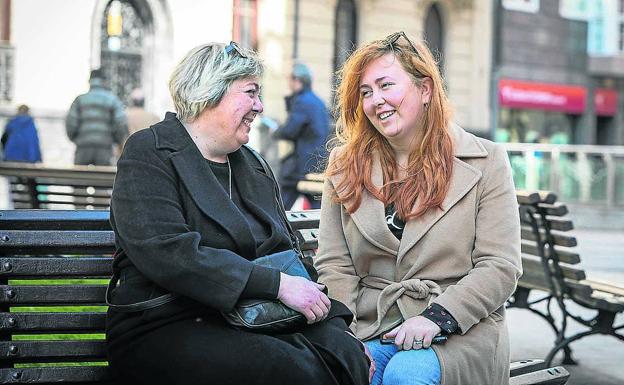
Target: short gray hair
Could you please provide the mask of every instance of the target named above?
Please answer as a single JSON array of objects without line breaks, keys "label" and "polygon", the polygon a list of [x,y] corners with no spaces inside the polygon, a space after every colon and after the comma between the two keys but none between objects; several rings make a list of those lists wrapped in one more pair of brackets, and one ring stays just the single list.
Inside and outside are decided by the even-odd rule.
[{"label": "short gray hair", "polygon": [[250,77],[261,77],[263,73],[263,65],[255,52],[251,50],[237,47],[229,52],[225,50],[226,45],[222,43],[208,43],[194,48],[188,52],[174,70],[169,80],[169,90],[179,119],[186,122],[194,120],[205,108],[216,106],[235,80]]}]

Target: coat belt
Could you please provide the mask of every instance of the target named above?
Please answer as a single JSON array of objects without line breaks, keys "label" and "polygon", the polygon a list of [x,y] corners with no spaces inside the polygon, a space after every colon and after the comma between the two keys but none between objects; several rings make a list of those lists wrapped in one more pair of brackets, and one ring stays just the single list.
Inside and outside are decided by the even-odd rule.
[{"label": "coat belt", "polygon": [[365,339],[371,337],[377,330],[388,311],[395,303],[399,302],[399,307],[402,308],[400,298],[405,295],[413,299],[419,300],[426,299],[428,304],[435,296],[440,295],[442,291],[440,286],[433,281],[429,280],[414,278],[408,279],[398,282],[391,281],[384,278],[369,275],[360,280],[360,283],[363,287],[381,290],[377,300],[377,318],[375,322],[357,333],[359,337]]}]

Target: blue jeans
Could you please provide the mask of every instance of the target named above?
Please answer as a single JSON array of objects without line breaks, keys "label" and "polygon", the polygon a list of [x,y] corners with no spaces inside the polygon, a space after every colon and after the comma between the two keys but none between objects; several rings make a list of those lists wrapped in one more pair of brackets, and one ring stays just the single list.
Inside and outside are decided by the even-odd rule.
[{"label": "blue jeans", "polygon": [[382,345],[378,339],[365,342],[371,353],[376,363],[376,370],[371,385],[439,385],[441,380],[441,372],[439,360],[433,349],[425,349],[404,351],[398,349],[394,344],[386,345]]}]

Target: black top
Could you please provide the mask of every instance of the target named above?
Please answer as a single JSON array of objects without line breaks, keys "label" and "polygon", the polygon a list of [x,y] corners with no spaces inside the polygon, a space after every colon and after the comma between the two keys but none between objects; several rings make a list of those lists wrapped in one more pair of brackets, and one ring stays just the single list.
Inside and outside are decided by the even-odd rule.
[{"label": "black top", "polygon": [[[442,330],[443,334],[451,334],[459,331],[459,327],[457,322],[451,314],[442,306],[434,303],[427,307],[420,315],[430,320],[438,325]],[[395,208],[394,203],[391,203],[385,208],[386,220],[389,230],[394,234],[397,239],[401,240],[405,225],[404,220],[400,218],[398,213]]]},{"label": "black top", "polygon": [[[280,280],[280,275],[278,269],[265,269],[255,265],[245,288],[241,294],[241,298],[256,298],[273,299],[277,298]],[[246,221],[255,240],[257,250],[261,250],[265,249],[264,245],[271,235],[271,228],[268,223],[263,222],[250,211],[242,201],[236,180],[236,176],[232,174],[231,183],[231,191],[232,195],[230,198],[235,205],[239,212]],[[230,189],[230,168],[228,163],[219,163],[206,159],[206,161],[225,192],[229,197]]]}]

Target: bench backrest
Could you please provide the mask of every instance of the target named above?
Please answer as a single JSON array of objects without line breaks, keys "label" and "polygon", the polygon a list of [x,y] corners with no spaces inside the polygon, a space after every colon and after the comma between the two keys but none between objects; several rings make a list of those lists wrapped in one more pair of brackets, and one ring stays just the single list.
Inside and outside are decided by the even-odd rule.
[{"label": "bench backrest", "polygon": [[107,209],[109,206],[116,169],[112,167],[97,166],[77,166],[60,168],[46,167],[39,165],[0,162],[0,174],[9,178],[11,200],[15,209]]},{"label": "bench backrest", "polygon": [[518,284],[524,287],[568,295],[572,293],[583,295],[591,295],[592,288],[579,282],[586,278],[584,270],[575,266],[580,262],[580,255],[573,249],[578,243],[574,236],[567,234],[573,227],[572,221],[564,216],[568,213],[567,207],[563,204],[556,202],[557,196],[552,193],[529,193],[517,192],[522,226],[521,230],[523,261],[523,276]]}]

